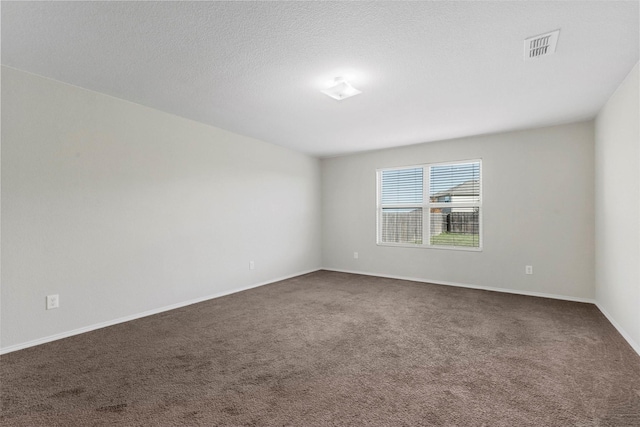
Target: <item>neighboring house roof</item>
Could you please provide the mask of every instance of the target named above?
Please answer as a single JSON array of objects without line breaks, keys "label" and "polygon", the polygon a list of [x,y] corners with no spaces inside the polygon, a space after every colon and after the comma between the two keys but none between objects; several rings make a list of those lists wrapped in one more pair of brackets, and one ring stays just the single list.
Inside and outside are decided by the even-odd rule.
[{"label": "neighboring house roof", "polygon": [[446,190],[439,192],[432,196],[436,198],[444,196],[470,196],[479,194],[479,180],[468,180],[458,185]]}]

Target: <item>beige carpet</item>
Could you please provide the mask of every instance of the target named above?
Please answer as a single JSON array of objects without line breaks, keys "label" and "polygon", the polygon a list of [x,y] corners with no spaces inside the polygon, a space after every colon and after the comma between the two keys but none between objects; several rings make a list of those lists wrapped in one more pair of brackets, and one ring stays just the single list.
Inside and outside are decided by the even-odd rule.
[{"label": "beige carpet", "polygon": [[594,305],[322,271],[2,356],[0,360],[2,408],[0,423],[4,426],[163,426],[193,425],[216,426],[640,426],[640,359]]}]

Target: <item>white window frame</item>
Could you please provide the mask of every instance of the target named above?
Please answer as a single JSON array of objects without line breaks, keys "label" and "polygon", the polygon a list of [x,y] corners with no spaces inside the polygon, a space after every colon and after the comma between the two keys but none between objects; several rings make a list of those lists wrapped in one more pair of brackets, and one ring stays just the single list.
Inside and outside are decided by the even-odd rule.
[{"label": "white window frame", "polygon": [[[483,170],[482,159],[476,159],[420,164],[389,168],[380,168],[376,170],[377,187],[376,218],[376,245],[383,246],[437,249],[479,252],[483,250],[483,209],[482,205],[483,195]],[[479,175],[480,179],[480,195],[477,203],[472,203],[430,202],[430,183],[431,167],[443,166],[470,163],[479,163],[480,167]],[[431,217],[430,213],[432,208],[450,208],[454,206],[457,208],[479,208],[478,222],[479,238],[479,247],[432,245],[431,242],[430,234],[431,226]],[[421,168],[423,168],[423,199],[422,203],[408,204],[390,204],[382,205],[381,201],[382,189],[382,172],[387,171]],[[382,242],[382,212],[383,208],[421,208],[423,225],[422,232],[422,244]]]}]

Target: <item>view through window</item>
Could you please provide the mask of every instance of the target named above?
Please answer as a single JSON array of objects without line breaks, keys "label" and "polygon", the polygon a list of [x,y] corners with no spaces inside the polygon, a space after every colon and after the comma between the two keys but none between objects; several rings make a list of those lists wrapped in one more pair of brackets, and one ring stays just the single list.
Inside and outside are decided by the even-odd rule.
[{"label": "view through window", "polygon": [[443,247],[466,249],[479,249],[481,245],[481,160],[463,162],[430,164],[399,168],[378,170],[378,244],[406,246]]}]

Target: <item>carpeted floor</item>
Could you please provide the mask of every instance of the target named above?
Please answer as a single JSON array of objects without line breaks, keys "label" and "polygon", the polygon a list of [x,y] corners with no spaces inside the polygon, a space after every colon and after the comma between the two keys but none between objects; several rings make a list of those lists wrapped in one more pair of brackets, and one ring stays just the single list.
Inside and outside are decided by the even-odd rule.
[{"label": "carpeted floor", "polygon": [[594,305],[323,271],[311,274],[9,354],[0,357],[2,412],[0,423],[4,426],[136,426],[186,425],[229,426],[640,426],[640,359]]}]

